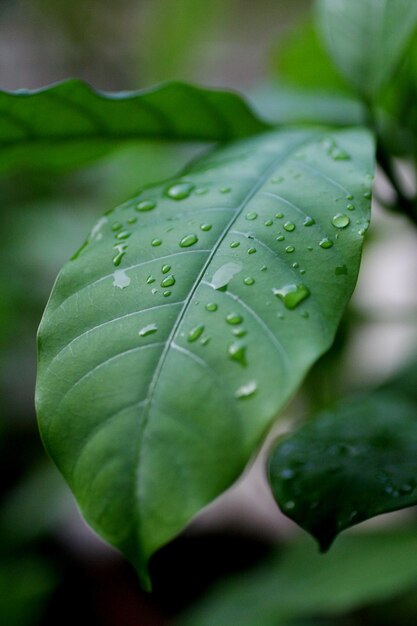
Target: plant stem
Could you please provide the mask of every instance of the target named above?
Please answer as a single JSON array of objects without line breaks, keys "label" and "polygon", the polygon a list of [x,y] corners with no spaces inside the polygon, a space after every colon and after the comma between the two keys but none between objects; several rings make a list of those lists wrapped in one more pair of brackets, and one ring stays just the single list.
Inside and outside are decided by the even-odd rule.
[{"label": "plant stem", "polygon": [[408,216],[417,227],[417,220],[416,201],[407,197],[404,193],[398,180],[392,164],[392,162],[389,156],[382,147],[380,142],[378,140],[377,153],[377,158],[378,162],[391,184],[397,196],[397,200],[398,208]]}]

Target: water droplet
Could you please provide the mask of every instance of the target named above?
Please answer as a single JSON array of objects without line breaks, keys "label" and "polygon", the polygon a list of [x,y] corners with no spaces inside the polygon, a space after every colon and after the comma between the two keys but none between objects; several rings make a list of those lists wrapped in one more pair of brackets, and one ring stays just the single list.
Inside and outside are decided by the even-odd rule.
[{"label": "water droplet", "polygon": [[278,219],[282,219],[284,216],[285,215],[281,212],[279,212],[275,214],[275,217]]},{"label": "water droplet", "polygon": [[170,271],[171,267],[170,265],[166,264],[164,264],[161,269],[161,272],[164,274],[168,273]]},{"label": "water droplet", "polygon": [[146,278],[146,282],[148,285],[152,285],[152,283],[154,283],[156,279],[152,276],[148,276],[147,280]]},{"label": "water droplet", "polygon": [[254,284],[255,282],[254,278],[250,277],[245,277],[243,282],[245,283],[243,284],[250,286]]},{"label": "water droplet", "polygon": [[257,213],[255,212],[248,212],[246,215],[246,219],[250,221],[252,221],[256,219],[257,217]]},{"label": "water droplet", "polygon": [[142,200],[135,207],[137,211],[145,212],[148,211],[153,210],[156,206],[156,202],[149,200]]},{"label": "water droplet", "polygon": [[163,295],[164,297],[168,297],[173,293],[169,290],[167,290],[163,292]]},{"label": "water droplet", "polygon": [[304,300],[310,295],[310,291],[305,285],[301,284],[289,284],[279,288],[273,288],[272,290],[273,294],[281,300],[284,304],[287,309],[294,309]]},{"label": "water droplet", "polygon": [[291,253],[295,251],[295,247],[291,245],[287,246],[286,246],[285,250],[287,253]]},{"label": "water droplet", "polygon": [[122,231],[118,233],[117,232],[116,237],[117,239],[122,240],[128,239],[131,235],[132,233],[128,231]]},{"label": "water droplet", "polygon": [[264,225],[268,227],[273,225],[273,221],[269,219],[270,220],[266,220],[264,223]]},{"label": "water droplet", "polygon": [[226,321],[228,324],[235,325],[240,324],[243,320],[243,319],[239,314],[232,312],[233,313],[229,313],[226,317]]},{"label": "water droplet", "polygon": [[195,187],[193,183],[187,182],[180,182],[169,186],[165,193],[168,197],[175,200],[180,200],[188,198]]},{"label": "water droplet", "polygon": [[308,216],[304,219],[303,224],[305,227],[309,227],[315,224],[315,220],[312,217]]},{"label": "water droplet", "polygon": [[348,271],[347,272],[347,267],[344,263],[343,265],[336,266],[335,270],[335,274],[336,276],[343,275],[347,275]]},{"label": "water droplet", "polygon": [[209,336],[205,336],[203,337],[202,337],[200,341],[201,345],[205,346],[206,345],[208,344],[211,338]]},{"label": "water droplet", "polygon": [[284,225],[284,229],[289,232],[290,232],[294,231],[296,227],[295,226],[292,222],[286,222]]},{"label": "water droplet", "polygon": [[152,294],[154,294],[154,295],[158,293],[158,289],[154,288],[152,290]]},{"label": "water droplet", "polygon": [[340,229],[346,228],[349,224],[350,222],[350,218],[346,215],[342,213],[337,213],[339,214],[334,215],[331,221],[332,221],[333,226]]},{"label": "water droplet", "polygon": [[303,268],[300,269],[300,274],[303,274],[301,275],[305,274],[306,270]]},{"label": "water droplet", "polygon": [[180,247],[189,247],[193,245],[198,242],[198,237],[194,234],[188,234],[181,239],[180,243]]},{"label": "water droplet", "polygon": [[114,246],[117,251],[117,255],[113,257],[113,263],[116,267],[119,266],[122,259],[125,256],[127,248],[127,244],[117,244]]},{"label": "water droplet", "polygon": [[247,364],[246,359],[246,346],[239,341],[238,341],[231,344],[228,348],[228,354],[231,360],[233,360],[239,363],[244,366],[248,365]]},{"label": "water droplet", "polygon": [[230,248],[234,248],[232,249],[239,247],[240,243],[239,241],[234,241],[230,243]]},{"label": "water droplet", "polygon": [[197,340],[202,334],[204,330],[204,325],[197,325],[188,333],[187,340],[189,342],[193,342]]},{"label": "water droplet", "polygon": [[232,333],[237,337],[244,337],[247,333],[247,332],[244,328],[240,327],[241,328],[234,328],[232,329]]},{"label": "water droplet", "polygon": [[293,268],[296,269],[299,267],[299,263],[298,262],[294,262],[292,265]]},{"label": "water droplet", "polygon": [[230,187],[225,186],[220,188],[220,192],[224,194],[229,193],[231,191],[231,187]]},{"label": "water droplet", "polygon": [[248,249],[248,254],[252,254],[256,253],[256,248],[254,248],[252,247]]},{"label": "water droplet", "polygon": [[211,281],[211,285],[214,289],[224,291],[227,289],[227,286],[236,274],[238,274],[242,269],[242,264],[234,262],[229,262],[220,267],[214,274]]},{"label": "water droplet", "polygon": [[277,241],[281,242],[285,240],[285,237],[281,234],[276,237],[276,241]]},{"label": "water droplet", "polygon": [[167,275],[161,282],[161,287],[169,287],[174,285],[176,281],[173,275]]},{"label": "water droplet", "polygon": [[117,231],[121,229],[122,227],[122,223],[118,222],[114,222],[112,225],[112,231]]},{"label": "water droplet", "polygon": [[235,392],[235,397],[238,399],[243,399],[247,398],[251,396],[255,393],[257,389],[257,385],[255,381],[251,381],[239,387]]},{"label": "water droplet", "polygon": [[371,191],[365,191],[363,195],[365,199],[369,199],[373,196],[372,195]]},{"label": "water droplet", "polygon": [[205,232],[207,232],[211,230],[212,229],[212,225],[210,224],[205,223],[205,224],[200,225],[200,229]]},{"label": "water droplet", "polygon": [[161,245],[162,244],[162,240],[158,238],[156,238],[151,241],[151,246],[156,247]]},{"label": "water droplet", "polygon": [[207,303],[205,309],[210,312],[215,312],[218,308],[217,304],[215,303]]},{"label": "water droplet", "polygon": [[349,200],[353,200],[354,196],[352,194],[348,194],[347,196],[346,194],[346,199]]},{"label": "water droplet", "polygon": [[329,239],[327,238],[323,238],[319,243],[320,247],[324,249],[328,249],[332,247],[333,246],[333,242]]},{"label": "water droplet", "polygon": [[354,205],[350,203],[348,205],[347,203],[347,207],[346,205],[347,210],[352,211],[356,210],[355,209]]},{"label": "water droplet", "polygon": [[145,326],[139,330],[139,336],[144,337],[155,333],[158,329],[157,325],[153,323]]},{"label": "water droplet", "polygon": [[117,287],[122,289],[130,285],[131,280],[124,270],[116,270],[113,274],[113,286]]},{"label": "water droplet", "polygon": [[137,217],[135,216],[133,216],[129,218],[128,217],[127,222],[129,224],[135,224],[137,221]]},{"label": "water droplet", "polygon": [[260,271],[265,271],[267,270],[267,266],[266,265],[262,265],[264,266],[261,266]]}]

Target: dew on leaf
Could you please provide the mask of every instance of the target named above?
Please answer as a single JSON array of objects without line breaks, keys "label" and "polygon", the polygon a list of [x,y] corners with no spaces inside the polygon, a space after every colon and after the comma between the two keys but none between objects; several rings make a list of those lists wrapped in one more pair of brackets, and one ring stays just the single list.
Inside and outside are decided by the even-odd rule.
[{"label": "dew on leaf", "polygon": [[204,331],[204,325],[198,325],[189,331],[187,338],[187,341],[191,343],[195,341],[201,336]]},{"label": "dew on leaf", "polygon": [[173,275],[167,275],[161,282],[161,287],[165,287],[164,288],[173,286],[174,285],[176,281]]},{"label": "dew on leaf", "polygon": [[268,227],[273,225],[273,221],[269,219],[270,220],[266,220],[264,223],[264,225]]},{"label": "dew on leaf", "polygon": [[228,350],[228,355],[230,359],[239,363],[244,366],[248,365],[247,364],[246,357],[246,346],[239,341],[236,341],[229,345]]},{"label": "dew on leaf", "polygon": [[242,264],[235,262],[228,262],[220,267],[214,274],[211,281],[211,284],[214,289],[219,290],[225,291],[227,288],[227,286],[236,274],[242,270]]},{"label": "dew on leaf", "polygon": [[255,393],[257,389],[257,385],[255,381],[251,381],[239,387],[235,392],[235,397],[238,399],[243,399],[247,398],[251,396]]},{"label": "dew on leaf", "polygon": [[365,191],[363,195],[365,199],[370,199],[372,195],[373,194],[369,191]]},{"label": "dew on leaf", "polygon": [[296,227],[294,226],[296,225],[291,222],[287,222],[284,224],[284,228],[287,232],[291,232],[294,231]]},{"label": "dew on leaf", "polygon": [[264,266],[261,266],[260,271],[265,271],[267,270],[267,266],[266,265],[262,265]]},{"label": "dew on leaf", "polygon": [[132,233],[129,231],[122,231],[118,233],[117,232],[116,237],[117,239],[122,240],[128,239],[131,235]]},{"label": "dew on leaf", "polygon": [[233,248],[234,249],[240,246],[240,242],[238,241],[234,241],[230,243],[230,248]]},{"label": "dew on leaf", "polygon": [[158,329],[157,325],[154,323],[152,323],[145,326],[139,330],[139,336],[144,337],[155,333]]},{"label": "dew on leaf", "polygon": [[180,182],[172,185],[166,189],[165,194],[170,198],[176,200],[180,200],[188,198],[195,187],[193,183],[187,182]]},{"label": "dew on leaf", "polygon": [[282,219],[284,216],[285,215],[281,212],[279,212],[275,214],[275,217],[278,219]]},{"label": "dew on leaf", "polygon": [[252,254],[256,253],[256,248],[252,247],[248,249],[248,254]]},{"label": "dew on leaf", "polygon": [[254,278],[250,277],[245,277],[243,281],[245,285],[250,286],[254,284],[255,282]]},{"label": "dew on leaf", "polygon": [[309,227],[315,224],[315,220],[312,217],[308,216],[304,219],[303,224],[305,227]]},{"label": "dew on leaf", "polygon": [[207,232],[211,230],[213,225],[206,223],[200,225],[200,229],[205,232]]},{"label": "dew on leaf", "polygon": [[161,272],[164,274],[168,273],[170,271],[171,267],[170,265],[166,264],[164,264],[161,269]]},{"label": "dew on leaf", "polygon": [[128,217],[127,222],[129,224],[135,224],[137,221],[137,217],[135,216],[133,216],[129,218]]},{"label": "dew on leaf", "polygon": [[273,288],[272,290],[273,294],[281,300],[287,309],[294,309],[303,301],[310,295],[310,291],[305,285],[301,284],[289,284],[279,288]]},{"label": "dew on leaf", "polygon": [[137,204],[135,208],[137,211],[144,212],[152,210],[156,207],[156,202],[149,200],[142,200]]},{"label": "dew on leaf", "polygon": [[252,221],[256,219],[257,217],[257,213],[255,212],[248,212],[246,215],[246,219],[250,221]]},{"label": "dew on leaf", "polygon": [[247,333],[247,332],[244,328],[240,327],[238,328],[234,328],[232,329],[232,333],[237,337],[244,337]]},{"label": "dew on leaf", "polygon": [[339,214],[334,215],[331,221],[332,221],[333,226],[340,229],[346,228],[349,224],[350,222],[350,218],[346,215],[342,213],[337,213]]},{"label": "dew on leaf", "polygon": [[355,210],[355,206],[353,204],[349,203],[350,204],[347,204],[346,208],[348,209],[346,210],[353,211]]},{"label": "dew on leaf", "polygon": [[240,324],[243,320],[243,319],[239,314],[232,312],[233,313],[229,313],[226,317],[226,321],[228,324],[235,325]]},{"label": "dew on leaf", "polygon": [[151,246],[153,247],[157,247],[161,245],[162,244],[162,240],[158,238],[156,238],[151,241]]},{"label": "dew on leaf", "polygon": [[130,277],[126,274],[125,270],[116,270],[113,274],[113,286],[117,287],[122,289],[128,287],[131,281]]},{"label": "dew on leaf", "polygon": [[285,240],[285,237],[281,234],[276,237],[276,241],[277,241],[281,242]]},{"label": "dew on leaf", "polygon": [[271,178],[271,182],[275,183],[279,183],[283,181],[284,180],[282,176],[275,176]]},{"label": "dew on leaf", "polygon": [[229,193],[231,191],[231,187],[230,187],[225,186],[220,188],[220,192],[224,194]]},{"label": "dew on leaf", "polygon": [[206,187],[198,187],[200,188],[196,188],[194,193],[197,195],[204,195],[210,190]]},{"label": "dew on leaf", "polygon": [[298,262],[294,262],[292,265],[293,268],[296,269],[299,267],[299,263]]},{"label": "dew on leaf", "polygon": [[347,196],[346,194],[346,199],[349,200],[353,200],[354,196],[352,194],[348,194]]},{"label": "dew on leaf", "polygon": [[218,308],[217,304],[210,302],[212,303],[207,303],[205,309],[210,312],[215,312]]},{"label": "dew on leaf", "polygon": [[164,297],[168,297],[173,293],[169,290],[167,290],[163,292],[163,295]]},{"label": "dew on leaf", "polygon": [[288,253],[293,253],[295,251],[295,247],[291,245],[287,246],[286,245],[285,251]]},{"label": "dew on leaf", "polygon": [[328,238],[324,238],[319,242],[319,246],[324,249],[328,249],[332,247],[333,246],[333,242],[329,239]]},{"label": "dew on leaf", "polygon": [[147,278],[146,282],[150,285],[150,284],[154,283],[156,279],[151,275],[150,274]]},{"label": "dew on leaf", "polygon": [[211,338],[208,336],[203,336],[201,339],[200,343],[204,346],[208,344]]},{"label": "dew on leaf", "polygon": [[197,235],[193,234],[188,234],[183,237],[180,242],[179,245],[184,248],[189,247],[193,245],[198,242],[198,238]]},{"label": "dew on leaf", "polygon": [[112,225],[112,231],[117,231],[121,229],[122,227],[122,223],[118,222],[114,222]]}]

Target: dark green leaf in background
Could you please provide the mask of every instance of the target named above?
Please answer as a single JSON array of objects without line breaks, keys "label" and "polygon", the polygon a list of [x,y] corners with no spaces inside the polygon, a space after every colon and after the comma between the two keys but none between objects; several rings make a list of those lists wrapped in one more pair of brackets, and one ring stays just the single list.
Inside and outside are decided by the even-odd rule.
[{"label": "dark green leaf in background", "polygon": [[315,537],[323,549],[327,548],[339,532],[353,525],[377,515],[417,504],[417,407],[415,386],[417,378],[417,367],[413,367],[393,383],[370,395],[357,397],[339,404],[335,409],[320,414],[293,435],[279,443],[272,453],[269,466],[269,476],[273,493],[283,512]]},{"label": "dark green leaf in background", "polygon": [[20,167],[40,167],[55,168],[73,166],[94,158],[123,143],[147,139],[170,141],[224,141],[250,135],[267,129],[268,125],[256,116],[241,97],[231,92],[205,89],[177,82],[172,82],[138,92],[107,93],[96,91],[81,81],[73,79],[37,91],[0,92],[0,171]]},{"label": "dark green leaf in background", "polygon": [[406,46],[417,23],[417,3],[413,0],[318,0],[318,18],[325,42],[333,59],[341,72],[354,88],[368,99],[374,97],[381,87],[391,76],[400,60]]},{"label": "dark green leaf in background", "polygon": [[193,516],[237,479],[282,406],[295,391],[309,366],[330,346],[343,311],[355,285],[364,235],[368,226],[373,165],[373,143],[367,131],[360,129],[338,131],[296,129],[278,131],[231,144],[202,158],[175,180],[144,189],[139,195],[99,220],[85,245],[63,269],[54,288],[40,328],[37,408],[44,443],[72,488],[87,520],[103,537],[129,555],[146,581],[146,563],[152,553],[182,530]]}]

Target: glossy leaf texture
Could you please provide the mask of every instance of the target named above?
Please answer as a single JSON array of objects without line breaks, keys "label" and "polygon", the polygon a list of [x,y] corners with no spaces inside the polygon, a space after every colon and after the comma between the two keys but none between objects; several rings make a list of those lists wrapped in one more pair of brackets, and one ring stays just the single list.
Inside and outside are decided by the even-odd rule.
[{"label": "glossy leaf texture", "polygon": [[168,141],[224,141],[239,138],[263,131],[269,128],[268,124],[257,117],[242,97],[231,92],[206,89],[179,82],[168,82],[156,87],[136,92],[107,93],[95,90],[81,80],[71,79],[39,90],[0,91],[0,172],[10,168],[35,167],[55,168],[73,166],[102,155],[110,149],[127,142],[154,139]]},{"label": "glossy leaf texture", "polygon": [[328,548],[338,533],[353,525],[377,515],[417,504],[417,462],[416,458],[417,432],[416,408],[417,402],[415,387],[417,367],[413,367],[403,374],[399,380],[367,396],[363,395],[341,403],[332,410],[321,413],[290,437],[278,443],[270,458],[269,475],[273,493],[282,511],[316,538],[323,550]]},{"label": "glossy leaf texture", "polygon": [[[176,626],[205,626],[233,624],[241,626],[292,626],[296,624],[328,624],[327,617],[339,624],[338,616],[372,603],[386,601],[408,591],[417,583],[417,563],[415,557],[417,538],[415,531],[410,530],[405,532],[387,532],[343,537],[325,558],[317,553],[312,544],[302,541],[272,555],[267,562],[253,570],[219,584],[196,604],[183,618],[176,621]],[[310,622],[309,618],[316,617],[317,621]]]},{"label": "glossy leaf texture", "polygon": [[331,56],[341,72],[350,83],[354,87],[367,98],[373,98],[384,83],[388,81],[400,61],[405,48],[417,24],[417,3],[413,0],[317,0],[318,20]]},{"label": "glossy leaf texture", "polygon": [[85,245],[63,269],[55,285],[40,327],[37,408],[44,443],[72,488],[87,520],[102,536],[128,554],[146,580],[146,562],[152,553],[182,530],[191,517],[234,482],[247,463],[280,409],[294,392],[311,363],[330,346],[344,308],[355,285],[364,234],[368,226],[373,165],[373,142],[366,129],[339,130],[281,130],[236,142],[206,155],[177,179],[142,190],[139,195],[99,220]]}]

